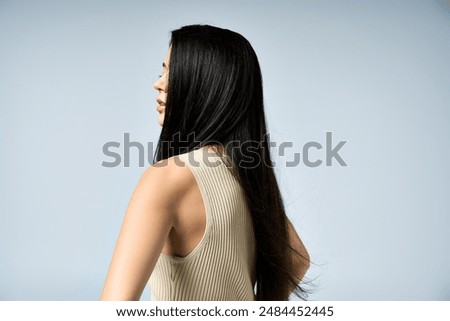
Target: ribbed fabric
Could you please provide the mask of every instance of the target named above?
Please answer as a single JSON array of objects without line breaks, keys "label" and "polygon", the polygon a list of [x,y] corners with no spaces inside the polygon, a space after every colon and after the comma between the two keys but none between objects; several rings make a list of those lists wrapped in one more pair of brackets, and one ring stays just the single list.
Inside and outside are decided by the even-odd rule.
[{"label": "ribbed fabric", "polygon": [[238,182],[231,173],[224,160],[217,154],[202,148],[178,155],[192,172],[200,189],[206,212],[206,225],[203,237],[194,250],[188,255],[182,258],[161,254],[148,282],[151,289],[151,300],[188,301],[226,301],[255,300],[254,290],[255,244],[251,215],[247,206],[243,190]]}]

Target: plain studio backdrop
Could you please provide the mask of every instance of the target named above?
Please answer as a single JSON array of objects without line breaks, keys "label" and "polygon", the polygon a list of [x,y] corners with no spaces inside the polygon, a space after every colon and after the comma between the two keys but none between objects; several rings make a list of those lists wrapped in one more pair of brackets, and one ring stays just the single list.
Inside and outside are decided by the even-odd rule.
[{"label": "plain studio backdrop", "polygon": [[[0,5],[0,262],[0,300],[97,300],[102,289],[127,204],[141,174],[148,165],[161,129],[157,123],[156,92],[152,86],[160,71],[172,30],[187,24],[210,24],[240,32],[250,41],[259,57],[264,81],[265,104],[271,140],[278,145],[271,150],[288,214],[309,251],[314,262],[306,276],[314,281],[312,300],[450,300],[450,172],[449,167],[450,109],[450,5],[448,1],[60,1],[1,1]],[[287,166],[308,142],[321,143],[322,149],[310,148],[310,161],[324,160],[319,166],[311,167],[301,161],[295,166]],[[333,159],[330,167],[326,165],[326,132],[331,132],[333,146],[345,141],[338,153],[348,166],[343,166]],[[113,167],[102,166],[115,160],[102,151],[107,142],[119,143],[121,148],[111,149],[121,156],[120,165]],[[130,147],[129,166],[125,166],[125,138],[143,145],[145,165],[139,166],[139,147]],[[283,142],[293,142],[282,156],[277,147]],[[148,285],[140,300],[149,300],[150,294]]]}]

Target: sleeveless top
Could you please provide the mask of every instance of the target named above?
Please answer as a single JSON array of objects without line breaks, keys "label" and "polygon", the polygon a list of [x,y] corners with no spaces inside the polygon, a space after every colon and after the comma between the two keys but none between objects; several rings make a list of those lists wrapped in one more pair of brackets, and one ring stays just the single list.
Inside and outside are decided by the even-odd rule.
[{"label": "sleeveless top", "polygon": [[177,156],[184,162],[194,175],[202,196],[206,212],[206,225],[202,239],[191,253],[184,257],[168,256],[161,253],[153,271],[148,281],[151,289],[151,300],[178,301],[230,301],[255,300],[254,290],[255,280],[255,242],[251,215],[246,202],[243,189],[239,183],[230,171],[229,158],[223,159],[219,154],[200,148]]}]

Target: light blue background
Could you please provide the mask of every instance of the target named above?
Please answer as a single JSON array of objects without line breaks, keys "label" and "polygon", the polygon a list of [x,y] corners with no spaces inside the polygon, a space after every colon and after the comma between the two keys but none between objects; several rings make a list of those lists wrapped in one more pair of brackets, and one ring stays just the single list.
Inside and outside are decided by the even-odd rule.
[{"label": "light blue background", "polygon": [[[159,132],[153,83],[160,72],[171,30],[186,24],[206,23],[239,31],[252,43],[259,57],[264,79],[266,109],[272,141],[291,141],[295,144],[285,157],[273,157],[278,162],[277,173],[288,212],[315,263],[306,276],[315,279],[316,289],[310,300],[450,300],[450,173],[449,169],[450,107],[450,10],[448,1],[86,1],[4,1],[0,3],[0,196],[0,300],[97,300],[101,292],[126,207],[143,168],[138,167],[137,149],[132,149],[131,167],[104,168],[100,163],[112,160],[102,154],[102,145],[110,140],[122,143],[124,133],[144,144],[157,141]],[[287,167],[281,164],[310,140],[325,144],[326,131],[333,131],[333,142],[347,141],[340,153],[349,166]],[[311,153],[311,158],[324,157],[323,150]],[[149,300],[148,287],[140,300]]]}]

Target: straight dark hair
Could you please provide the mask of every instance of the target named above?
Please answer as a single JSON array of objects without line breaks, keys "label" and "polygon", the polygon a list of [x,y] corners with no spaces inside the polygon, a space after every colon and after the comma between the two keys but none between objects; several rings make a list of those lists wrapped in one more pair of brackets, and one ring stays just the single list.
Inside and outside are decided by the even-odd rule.
[{"label": "straight dark hair", "polygon": [[248,207],[251,212],[256,245],[256,300],[288,300],[291,292],[304,300],[307,296],[307,291],[300,286],[292,268],[294,255],[298,255],[309,262],[289,244],[288,223],[283,202],[274,172],[269,149],[269,142],[264,111],[262,77],[257,55],[248,41],[241,35],[230,30],[206,25],[189,25],[171,32],[168,89],[164,121],[154,158],[155,162],[208,145],[221,145],[232,161],[231,171],[243,188]]}]

